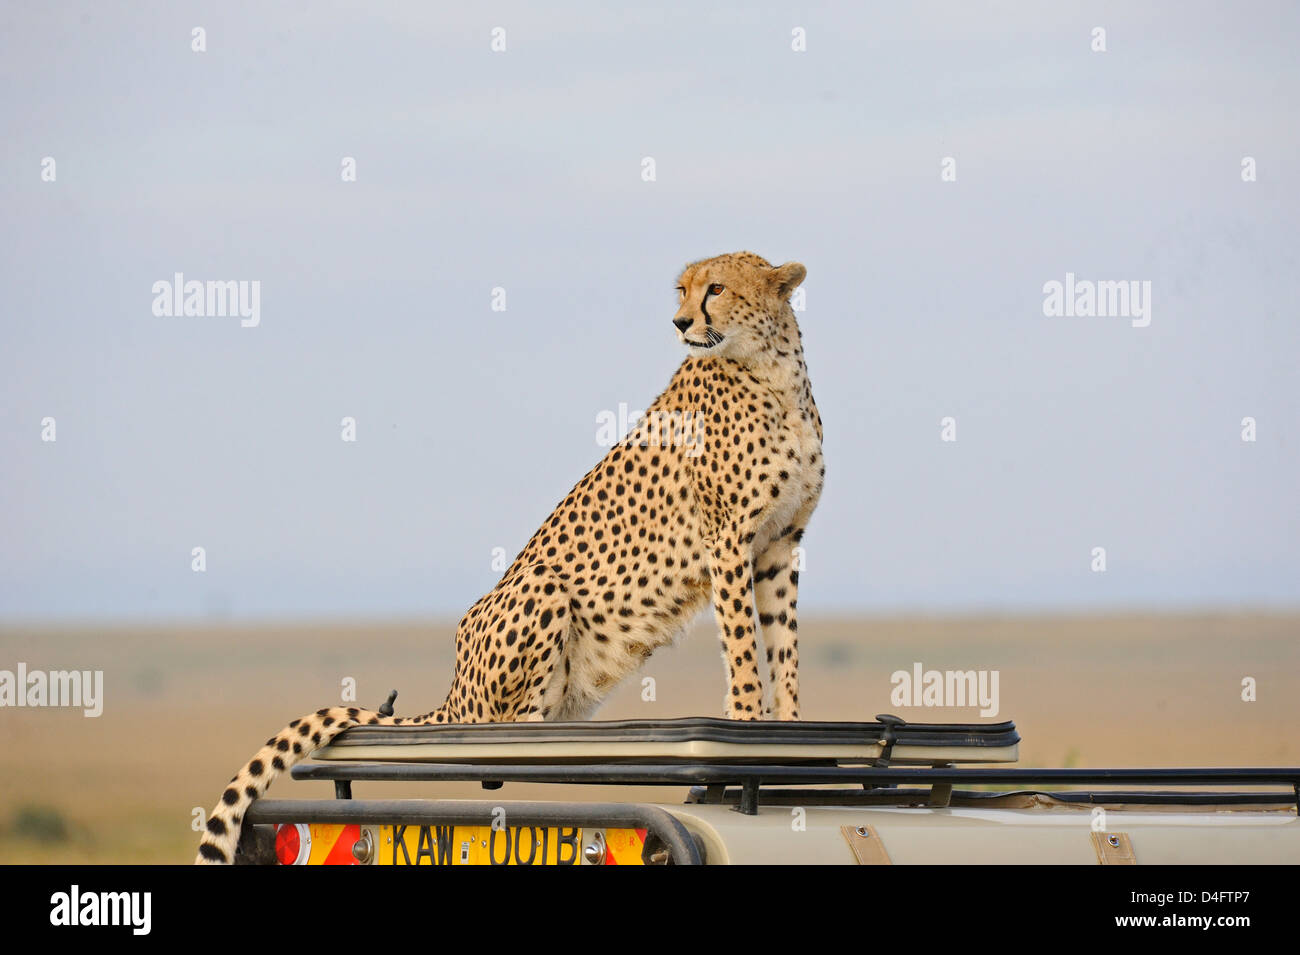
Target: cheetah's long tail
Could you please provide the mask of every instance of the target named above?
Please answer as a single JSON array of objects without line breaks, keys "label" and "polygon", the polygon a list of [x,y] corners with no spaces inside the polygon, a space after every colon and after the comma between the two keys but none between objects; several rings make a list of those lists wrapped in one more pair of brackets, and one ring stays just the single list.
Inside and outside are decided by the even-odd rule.
[{"label": "cheetah's long tail", "polygon": [[323,708],[310,715],[293,721],[267,743],[231,780],[208,819],[195,862],[199,864],[232,864],[241,834],[243,820],[251,804],[265,793],[273,781],[318,748],[327,744],[345,730],[358,725],[404,725],[430,722],[433,714],[411,718],[393,717],[354,707]]}]

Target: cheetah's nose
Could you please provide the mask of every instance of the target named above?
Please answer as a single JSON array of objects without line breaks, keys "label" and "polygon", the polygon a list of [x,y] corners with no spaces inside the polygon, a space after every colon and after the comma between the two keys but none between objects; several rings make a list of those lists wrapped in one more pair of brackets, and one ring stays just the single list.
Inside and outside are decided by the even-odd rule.
[{"label": "cheetah's nose", "polygon": [[694,319],[687,317],[678,317],[673,320],[673,324],[678,328],[678,330],[684,333],[689,326],[693,323]]}]

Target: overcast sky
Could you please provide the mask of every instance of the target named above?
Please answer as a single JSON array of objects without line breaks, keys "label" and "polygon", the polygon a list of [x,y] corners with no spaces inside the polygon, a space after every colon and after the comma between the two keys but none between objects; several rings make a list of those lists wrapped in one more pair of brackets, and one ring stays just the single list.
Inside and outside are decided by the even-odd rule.
[{"label": "overcast sky", "polygon": [[[635,13],[609,5],[66,3],[6,5],[0,16],[0,619],[459,615],[495,582],[493,548],[512,556],[600,454],[596,417],[651,401],[683,357],[672,327],[675,276],[684,262],[741,248],[808,266],[800,325],[825,432],[826,490],[808,533],[801,611],[926,611],[1296,606],[1300,601],[1297,260],[1299,17],[1295,4],[655,5]],[[260,319],[154,315],[154,282],[187,279],[260,282]],[[1044,315],[1044,283],[1076,279],[1150,282],[1149,319]],[[356,442],[341,441],[342,418],[356,419]],[[191,570],[193,547],[206,548],[206,572]],[[941,419],[951,416],[958,440],[941,441]],[[1256,419],[1256,441],[1242,441],[1244,417]]]}]

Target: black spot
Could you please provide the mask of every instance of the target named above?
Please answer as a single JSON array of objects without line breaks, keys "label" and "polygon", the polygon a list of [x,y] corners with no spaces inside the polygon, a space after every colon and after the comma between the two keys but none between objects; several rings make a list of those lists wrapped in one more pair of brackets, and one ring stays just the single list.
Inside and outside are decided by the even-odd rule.
[{"label": "black spot", "polygon": [[248,766],[249,774],[255,777],[261,776],[264,771],[264,765],[261,760],[254,759]]},{"label": "black spot", "polygon": [[206,828],[211,833],[215,835],[223,835],[227,833],[227,828],[223,820],[217,816],[213,816],[208,820]]},{"label": "black spot", "polygon": [[210,861],[224,863],[228,862],[226,855],[219,847],[205,842],[200,845],[199,852],[204,858]]},{"label": "black spot", "polygon": [[239,801],[239,794],[237,790],[233,788],[227,788],[223,793],[222,798],[223,802],[228,805],[233,805]]}]

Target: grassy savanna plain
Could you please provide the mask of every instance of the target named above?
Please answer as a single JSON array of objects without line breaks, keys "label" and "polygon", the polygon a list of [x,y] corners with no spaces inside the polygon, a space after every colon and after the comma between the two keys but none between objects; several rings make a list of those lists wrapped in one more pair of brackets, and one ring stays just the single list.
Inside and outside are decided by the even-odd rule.
[{"label": "grassy savanna plain", "polygon": [[[451,677],[454,621],[412,623],[105,627],[7,627],[0,631],[0,669],[103,670],[105,699],[102,717],[88,718],[72,709],[0,709],[0,863],[189,863],[199,837],[191,827],[196,807],[208,812],[233,772],[290,719],[339,701],[344,678],[355,679],[359,705],[375,707],[396,687],[398,714],[426,712],[442,700]],[[986,721],[1014,719],[1022,735],[1021,766],[1300,766],[1300,613],[1217,613],[1184,615],[842,618],[801,619],[801,703],[805,720],[869,720],[886,711],[916,722],[982,721],[975,708],[911,708],[892,704],[890,674],[920,662],[928,670],[986,669],[999,671],[1000,712]],[[723,669],[711,621],[701,617],[674,648],[664,648],[609,698],[598,719],[655,718],[721,714]],[[498,798],[608,798],[680,802],[685,789],[585,789],[507,784]],[[482,792],[474,784],[410,785],[356,784],[356,797],[472,797]],[[329,798],[329,785],[281,780],[270,792],[275,798]],[[1257,682],[1257,701],[1242,701],[1242,680]],[[654,701],[644,700],[641,676],[654,678]]]}]

